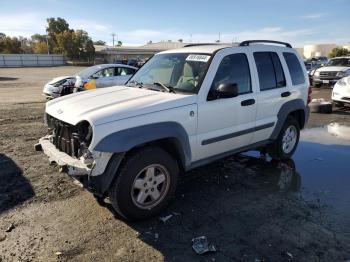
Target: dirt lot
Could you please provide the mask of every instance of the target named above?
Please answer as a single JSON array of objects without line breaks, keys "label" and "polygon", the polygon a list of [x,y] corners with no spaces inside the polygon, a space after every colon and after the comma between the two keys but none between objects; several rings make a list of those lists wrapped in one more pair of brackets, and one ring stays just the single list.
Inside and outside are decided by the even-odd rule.
[{"label": "dirt lot", "polygon": [[[76,185],[64,174],[59,173],[55,167],[51,167],[44,155],[33,150],[33,145],[46,131],[42,121],[44,102],[41,92],[44,83],[54,76],[74,74],[80,68],[68,67],[47,68],[0,69],[0,261],[223,261],[344,261],[350,258],[349,209],[349,178],[343,176],[325,198],[315,195],[327,182],[321,185],[315,184],[319,177],[326,181],[332,176],[343,175],[349,170],[349,147],[342,143],[336,148],[319,141],[313,143],[302,141],[293,161],[281,163],[246,155],[238,155],[189,172],[180,181],[175,201],[161,216],[174,215],[164,223],[157,218],[138,223],[129,223],[122,220],[113,212],[108,204],[104,208],[98,205],[91,194]],[[309,130],[324,131],[316,128],[335,122],[350,125],[350,110],[342,108],[329,115],[312,114],[308,126]],[[191,247],[191,238],[204,235],[217,247],[217,252],[200,256],[195,254]],[[342,166],[332,169],[337,160],[323,159],[319,155],[330,150],[330,155],[338,155]],[[312,96],[330,98],[330,89],[317,89]],[[342,191],[338,201],[327,202],[327,196]],[[312,192],[310,197],[305,191]]]}]

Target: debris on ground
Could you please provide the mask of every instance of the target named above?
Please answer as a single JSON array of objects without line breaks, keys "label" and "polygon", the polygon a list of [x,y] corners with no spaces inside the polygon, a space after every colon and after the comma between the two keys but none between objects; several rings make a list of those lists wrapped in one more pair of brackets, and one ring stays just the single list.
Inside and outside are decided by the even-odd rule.
[{"label": "debris on ground", "polygon": [[200,255],[209,252],[216,252],[216,249],[214,245],[209,242],[205,236],[201,236],[192,239],[192,247],[195,252]]},{"label": "debris on ground", "polygon": [[5,231],[6,232],[11,232],[15,227],[15,226],[12,222]]},{"label": "debris on ground", "polygon": [[159,218],[163,223],[167,223],[165,222],[174,216],[171,214],[170,215],[162,217],[159,217]]},{"label": "debris on ground", "polygon": [[4,241],[6,239],[6,235],[0,235],[0,242]]},{"label": "debris on ground", "polygon": [[288,261],[290,261],[294,259],[294,257],[290,252],[286,251],[285,251],[281,253],[282,256],[288,259]]},{"label": "debris on ground", "polygon": [[62,254],[62,252],[58,251],[59,252],[55,252],[56,257],[57,256],[61,256]]},{"label": "debris on ground", "polygon": [[155,239],[158,239],[159,238],[159,234],[157,233],[154,234]]}]

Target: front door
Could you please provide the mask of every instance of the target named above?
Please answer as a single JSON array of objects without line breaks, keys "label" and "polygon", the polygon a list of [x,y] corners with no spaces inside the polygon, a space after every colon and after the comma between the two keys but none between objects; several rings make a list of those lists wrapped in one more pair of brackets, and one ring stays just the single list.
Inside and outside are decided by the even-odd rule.
[{"label": "front door", "polygon": [[[216,67],[217,69],[212,81],[203,82],[203,85],[211,85],[209,86],[202,86],[201,89],[207,90],[208,95],[206,100],[198,103],[198,111],[197,152],[194,157],[195,161],[235,150],[246,146],[250,144],[252,140],[255,126],[255,121],[257,106],[256,96],[253,89],[255,81],[251,76],[251,61],[247,52],[247,47],[243,48],[236,48],[235,52],[225,49],[221,50],[214,58],[211,67]],[[234,84],[238,86],[238,96],[230,98],[215,98],[215,89],[222,83]]]}]

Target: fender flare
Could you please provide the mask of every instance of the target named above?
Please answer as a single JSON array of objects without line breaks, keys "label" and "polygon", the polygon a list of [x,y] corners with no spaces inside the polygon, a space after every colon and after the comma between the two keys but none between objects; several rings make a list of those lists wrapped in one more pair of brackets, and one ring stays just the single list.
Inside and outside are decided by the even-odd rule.
[{"label": "fender flare", "polygon": [[303,110],[304,114],[304,123],[306,123],[308,119],[309,113],[309,109],[306,105],[305,107],[305,102],[301,99],[296,99],[287,102],[283,104],[279,111],[277,115],[277,122],[273,131],[270,137],[270,140],[274,140],[277,139],[281,129],[287,118],[290,113],[297,110]]},{"label": "fender flare", "polygon": [[93,150],[98,151],[104,152],[119,153],[126,152],[135,147],[147,143],[158,140],[167,138],[176,140],[176,145],[179,152],[181,154],[180,157],[183,161],[185,166],[189,166],[191,162],[191,149],[188,135],[186,131],[179,123],[175,122],[159,122],[161,123],[156,123],[139,126],[123,130],[118,131],[114,133],[110,134],[105,137],[97,144]]}]

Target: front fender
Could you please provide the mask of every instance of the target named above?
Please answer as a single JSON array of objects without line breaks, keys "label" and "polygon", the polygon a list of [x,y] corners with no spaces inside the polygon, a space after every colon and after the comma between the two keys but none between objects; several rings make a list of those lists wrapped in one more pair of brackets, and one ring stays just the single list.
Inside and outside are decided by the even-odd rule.
[{"label": "front fender", "polygon": [[175,122],[163,122],[157,123],[149,124],[119,131],[108,135],[98,142],[93,150],[104,152],[121,153],[126,152],[135,147],[146,143],[162,139],[170,138],[174,138],[178,141],[181,146],[180,154],[184,154],[181,156],[185,161],[185,165],[189,166],[191,162],[191,151],[189,139],[188,135],[186,131],[179,123]]}]

